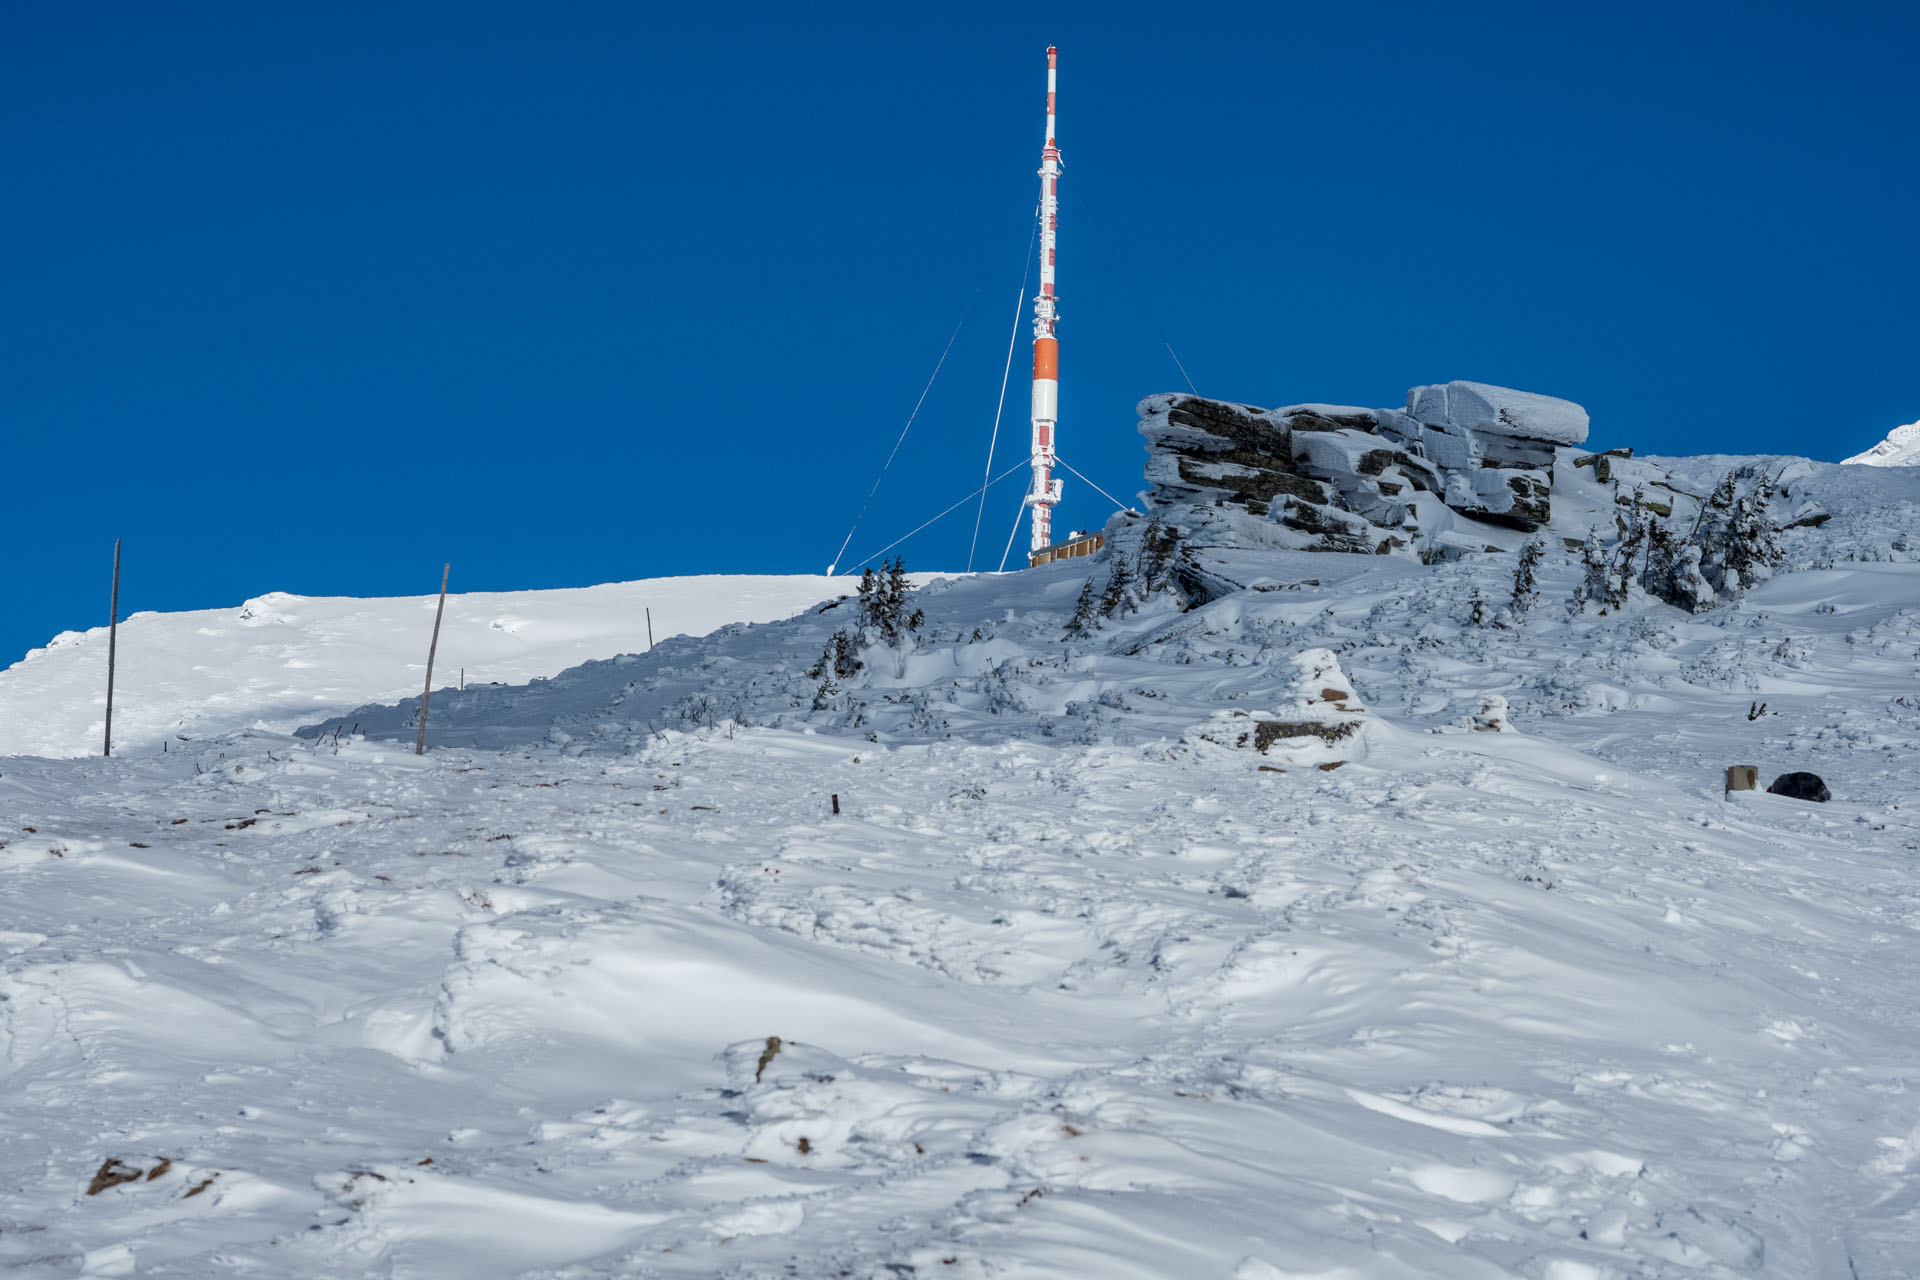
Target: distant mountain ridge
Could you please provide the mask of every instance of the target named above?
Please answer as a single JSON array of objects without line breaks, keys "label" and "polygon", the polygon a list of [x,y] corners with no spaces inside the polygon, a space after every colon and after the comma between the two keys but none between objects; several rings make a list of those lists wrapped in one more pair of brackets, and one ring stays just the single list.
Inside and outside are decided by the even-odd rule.
[{"label": "distant mountain ridge", "polygon": [[1920,420],[1912,423],[1894,428],[1884,440],[1866,451],[1843,460],[1843,464],[1882,466],[1909,466],[1920,465]]}]

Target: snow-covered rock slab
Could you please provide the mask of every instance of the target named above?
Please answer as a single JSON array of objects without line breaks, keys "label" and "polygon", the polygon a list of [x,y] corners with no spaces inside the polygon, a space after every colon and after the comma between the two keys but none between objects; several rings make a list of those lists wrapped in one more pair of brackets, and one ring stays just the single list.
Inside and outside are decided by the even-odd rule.
[{"label": "snow-covered rock slab", "polygon": [[1586,442],[1590,420],[1584,407],[1560,398],[1458,379],[1445,384],[1414,387],[1408,392],[1407,412],[1424,424],[1456,432],[1475,431],[1498,436],[1513,436],[1571,446]]}]

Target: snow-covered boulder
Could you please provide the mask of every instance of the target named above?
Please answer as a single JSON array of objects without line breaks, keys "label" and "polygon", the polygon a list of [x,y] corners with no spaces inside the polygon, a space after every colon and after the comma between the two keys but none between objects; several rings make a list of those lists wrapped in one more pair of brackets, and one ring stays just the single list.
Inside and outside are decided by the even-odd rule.
[{"label": "snow-covered boulder", "polygon": [[1479,709],[1471,718],[1470,726],[1475,732],[1513,732],[1513,727],[1509,718],[1510,710],[1508,700],[1501,694],[1487,694],[1482,697]]},{"label": "snow-covered boulder", "polygon": [[1220,711],[1189,734],[1189,740],[1254,751],[1276,764],[1335,767],[1362,755],[1368,714],[1331,649],[1313,648],[1294,656],[1289,692],[1272,711]]}]

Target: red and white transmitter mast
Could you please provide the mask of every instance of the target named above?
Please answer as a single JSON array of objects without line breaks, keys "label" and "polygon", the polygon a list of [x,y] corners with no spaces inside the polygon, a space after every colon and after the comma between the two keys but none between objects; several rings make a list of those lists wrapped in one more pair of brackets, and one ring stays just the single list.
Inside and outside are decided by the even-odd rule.
[{"label": "red and white transmitter mast", "polygon": [[1061,500],[1063,483],[1051,476],[1055,463],[1055,431],[1058,419],[1058,345],[1056,337],[1055,259],[1057,232],[1057,183],[1061,165],[1055,132],[1057,47],[1047,48],[1048,65],[1045,142],[1039,175],[1041,179],[1039,243],[1040,284],[1034,307],[1032,407],[1032,488],[1024,502],[1032,508],[1031,551],[1037,552],[1051,544],[1051,508]]}]

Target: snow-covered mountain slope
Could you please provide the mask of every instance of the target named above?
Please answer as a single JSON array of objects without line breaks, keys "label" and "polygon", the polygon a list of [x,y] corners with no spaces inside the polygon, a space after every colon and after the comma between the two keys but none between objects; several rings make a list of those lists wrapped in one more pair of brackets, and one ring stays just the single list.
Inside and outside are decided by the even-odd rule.
[{"label": "snow-covered mountain slope", "polygon": [[[1920,974],[1913,804],[1723,802],[1705,776],[1752,728],[1731,705],[1711,720],[1668,716],[1664,732],[1698,768],[1675,775],[1582,752],[1535,732],[1423,734],[1383,717],[1363,760],[1263,773],[1244,752],[1036,740],[890,746],[770,728],[666,735],[632,756],[301,746],[249,737],[181,756],[14,765],[0,792],[37,830],[10,832],[5,860],[9,1200],[0,1257],[26,1274],[477,1276],[1566,1276],[1901,1275],[1917,1238],[1911,1207],[1920,1130],[1911,991]],[[1611,733],[1659,738],[1657,716],[1603,719]],[[86,1194],[109,1159],[139,1179]]]},{"label": "snow-covered mountain slope", "polygon": [[[315,598],[273,592],[233,609],[134,614],[120,623],[114,737],[122,751],[153,749],[175,733],[201,737],[253,727],[286,731],[346,706],[415,694],[423,676],[437,597]],[[852,578],[742,575],[652,579],[580,589],[452,594],[448,598],[435,671],[449,681],[516,683],[551,674],[585,660],[648,647],[648,609],[655,639],[702,635],[728,623],[773,621],[853,590]],[[107,628],[64,633],[0,674],[0,755],[76,756],[100,751],[104,715]]]},{"label": "snow-covered mountain slope", "polygon": [[1842,463],[1881,466],[1920,466],[1920,421],[1894,428],[1884,440],[1860,454],[1844,459]]},{"label": "snow-covered mountain slope", "polygon": [[[1746,459],[1619,459],[1611,485],[1556,460],[1537,603],[1508,610],[1517,547],[1439,560],[1257,546],[1211,549],[1249,583],[1198,603],[1169,587],[1074,632],[1075,600],[1106,585],[1119,554],[921,587],[918,638],[892,647],[859,633],[852,601],[591,662],[528,684],[435,691],[428,755],[412,755],[417,695],[327,718],[293,736],[257,730],[87,760],[0,760],[0,1097],[8,1099],[0,1262],[22,1275],[965,1277],[1907,1277],[1920,1244],[1920,592],[1912,530],[1920,473],[1779,461],[1782,560],[1772,578],[1698,615],[1634,593],[1622,608],[1568,607],[1583,570],[1568,542],[1617,508],[1620,486],[1657,478],[1679,504]],[[1730,764],[1822,775],[1831,803],[1722,791]],[[836,632],[863,666],[828,679]]]}]

